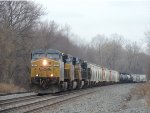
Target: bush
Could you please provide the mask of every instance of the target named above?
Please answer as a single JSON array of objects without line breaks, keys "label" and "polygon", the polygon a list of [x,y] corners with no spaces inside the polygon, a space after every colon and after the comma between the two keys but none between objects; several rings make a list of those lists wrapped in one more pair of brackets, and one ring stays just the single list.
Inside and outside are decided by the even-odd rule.
[{"label": "bush", "polygon": [[0,83],[0,93],[13,93],[20,92],[24,92],[27,91],[23,88],[17,86],[13,84]]},{"label": "bush", "polygon": [[131,95],[132,97],[135,96],[139,99],[140,98],[146,97],[146,101],[149,106],[150,106],[150,83],[146,83],[144,84],[140,84],[136,87],[131,90]]}]

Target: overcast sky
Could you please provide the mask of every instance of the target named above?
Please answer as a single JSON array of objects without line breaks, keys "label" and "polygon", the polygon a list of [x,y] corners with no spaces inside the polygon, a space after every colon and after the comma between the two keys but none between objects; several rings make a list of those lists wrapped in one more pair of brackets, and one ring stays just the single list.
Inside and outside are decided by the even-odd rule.
[{"label": "overcast sky", "polygon": [[93,37],[97,35],[98,34],[104,34],[108,36],[111,34],[116,33],[120,34],[120,35],[124,36],[125,39],[135,41],[143,41],[145,37],[144,32],[148,31],[148,28],[150,31],[150,0],[36,0],[36,2],[41,4],[46,8],[46,12],[48,13],[44,18],[44,20],[53,20],[57,23],[61,25],[65,25],[66,24],[70,25],[71,29],[72,32],[85,39],[89,41]]}]

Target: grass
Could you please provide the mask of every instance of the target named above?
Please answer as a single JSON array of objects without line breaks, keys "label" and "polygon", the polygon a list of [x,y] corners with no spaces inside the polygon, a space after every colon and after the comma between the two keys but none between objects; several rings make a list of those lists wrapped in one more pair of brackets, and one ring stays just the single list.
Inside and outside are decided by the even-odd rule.
[{"label": "grass", "polygon": [[12,93],[21,92],[25,92],[25,89],[20,87],[13,84],[0,83],[0,93]]},{"label": "grass", "polygon": [[150,107],[150,83],[143,83],[145,84],[140,84],[131,90],[130,94],[132,97],[135,96],[139,99],[139,98],[143,98],[146,97],[146,101],[147,105],[149,105]]}]

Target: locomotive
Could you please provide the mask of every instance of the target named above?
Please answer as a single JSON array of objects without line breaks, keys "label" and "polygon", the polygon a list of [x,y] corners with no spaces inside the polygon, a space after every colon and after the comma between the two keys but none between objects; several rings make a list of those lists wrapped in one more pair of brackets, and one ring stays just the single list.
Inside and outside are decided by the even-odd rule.
[{"label": "locomotive", "polygon": [[120,77],[120,73],[117,71],[108,69],[95,64],[93,64],[79,58],[73,56],[69,54],[66,54],[57,50],[53,49],[38,49],[40,50],[36,50],[31,53],[31,72],[30,83],[32,88],[35,92],[42,93],[53,93],[75,89],[79,89],[84,88],[97,86],[109,84],[119,83],[121,78]]},{"label": "locomotive", "polygon": [[51,49],[44,50],[40,49],[40,50],[33,51],[31,55],[31,85],[34,89],[41,90],[46,93],[47,92],[56,92],[74,89],[77,88],[82,88],[84,85],[86,88],[87,80],[87,73],[86,68],[87,70],[86,64],[85,62],[79,59],[63,53],[57,50]]}]

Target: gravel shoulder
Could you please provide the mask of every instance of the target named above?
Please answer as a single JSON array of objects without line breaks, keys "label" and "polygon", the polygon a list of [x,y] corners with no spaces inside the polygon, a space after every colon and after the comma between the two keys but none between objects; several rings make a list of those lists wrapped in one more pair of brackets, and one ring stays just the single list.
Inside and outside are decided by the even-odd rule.
[{"label": "gravel shoulder", "polygon": [[58,104],[42,111],[42,113],[150,113],[150,108],[146,106],[145,98],[144,97],[139,99],[137,98],[131,97],[129,94],[131,89],[137,86],[137,84],[117,84],[115,85],[105,86],[98,88],[97,92],[76,98],[76,99],[66,101],[62,104]]},{"label": "gravel shoulder", "polygon": [[24,93],[20,94],[12,94],[8,95],[0,96],[0,101],[6,100],[9,99],[17,98],[22,97],[34,95],[38,95],[35,93]]}]

